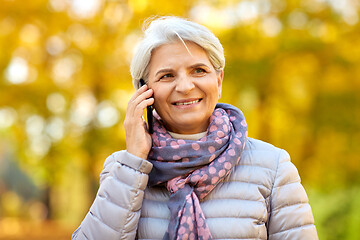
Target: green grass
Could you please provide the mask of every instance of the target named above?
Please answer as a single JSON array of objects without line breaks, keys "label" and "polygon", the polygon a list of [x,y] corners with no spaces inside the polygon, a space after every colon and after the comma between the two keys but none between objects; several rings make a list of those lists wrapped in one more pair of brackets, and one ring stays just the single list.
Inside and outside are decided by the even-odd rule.
[{"label": "green grass", "polygon": [[350,187],[352,188],[341,189],[337,189],[330,192],[325,192],[315,189],[308,191],[310,202],[312,207],[315,220],[315,224],[317,228],[319,239],[324,240],[347,240],[360,239],[360,233],[359,229],[360,225],[360,186]]}]

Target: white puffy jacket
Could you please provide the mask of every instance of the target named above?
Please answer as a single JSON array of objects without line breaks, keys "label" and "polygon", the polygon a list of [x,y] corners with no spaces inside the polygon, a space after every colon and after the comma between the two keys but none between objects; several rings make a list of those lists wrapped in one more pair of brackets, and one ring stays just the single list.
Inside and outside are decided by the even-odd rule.
[{"label": "white puffy jacket", "polygon": [[[201,202],[201,206],[214,239],[259,239],[282,240],[309,240],[318,239],[313,217],[306,193],[300,182],[300,178],[296,167],[290,162],[290,158],[287,152],[262,141],[248,138],[246,146],[238,165],[234,167],[228,177],[216,186],[212,192]],[[95,200],[85,218],[79,227],[73,234],[73,239],[102,239],[106,240],[119,239],[162,239],[169,223],[170,213],[167,204],[169,193],[164,187],[147,188],[148,175],[153,165],[146,160],[141,159],[124,151],[120,151],[113,154],[106,159],[103,170],[100,175],[100,187]]]}]

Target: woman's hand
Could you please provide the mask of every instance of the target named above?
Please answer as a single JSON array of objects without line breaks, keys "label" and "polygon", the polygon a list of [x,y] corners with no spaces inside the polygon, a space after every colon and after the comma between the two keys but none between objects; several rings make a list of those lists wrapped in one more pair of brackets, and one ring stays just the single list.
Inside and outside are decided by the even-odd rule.
[{"label": "woman's hand", "polygon": [[153,93],[153,89],[148,89],[147,85],[144,85],[136,91],[128,103],[124,124],[125,131],[126,137],[126,147],[128,152],[143,159],[147,159],[147,157],[152,145],[152,140],[150,135],[147,130],[146,123],[142,118],[144,109],[154,103]]}]

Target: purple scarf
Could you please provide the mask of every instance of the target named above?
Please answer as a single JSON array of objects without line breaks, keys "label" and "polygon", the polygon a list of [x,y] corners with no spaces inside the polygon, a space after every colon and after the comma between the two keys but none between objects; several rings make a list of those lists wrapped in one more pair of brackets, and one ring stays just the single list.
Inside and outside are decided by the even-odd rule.
[{"label": "purple scarf", "polygon": [[168,204],[171,214],[170,222],[166,233],[163,239],[212,239],[210,231],[205,221],[205,217],[200,206],[199,202],[207,196],[216,186],[220,182],[229,174],[231,170],[239,161],[244,148],[247,135],[247,125],[244,116],[240,110],[233,106],[228,104],[218,103],[213,113],[210,118],[210,123],[207,131],[207,135],[198,140],[191,140],[173,139],[162,124],[160,119],[155,119],[154,126],[154,132],[152,135],[153,145],[148,158],[153,165],[153,169],[149,175],[149,186],[165,183],[170,193],[170,199]]}]

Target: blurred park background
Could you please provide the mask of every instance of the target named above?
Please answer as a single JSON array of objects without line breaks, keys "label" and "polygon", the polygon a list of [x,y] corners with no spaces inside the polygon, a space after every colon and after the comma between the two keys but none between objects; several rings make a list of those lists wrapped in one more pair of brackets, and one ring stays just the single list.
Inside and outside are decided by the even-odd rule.
[{"label": "blurred park background", "polygon": [[99,176],[105,158],[113,152],[125,148],[123,121],[128,100],[134,92],[129,71],[129,64],[133,50],[142,34],[141,25],[148,17],[156,15],[175,15],[185,17],[209,27],[219,38],[225,48],[226,62],[222,101],[233,104],[243,110],[249,125],[249,135],[271,143],[288,151],[298,169],[312,205],[320,240],[360,239],[360,105],[360,29],[359,14],[360,4],[358,0],[233,0],[33,0],[0,0],[0,239],[68,239],[85,215],[97,191]]}]

